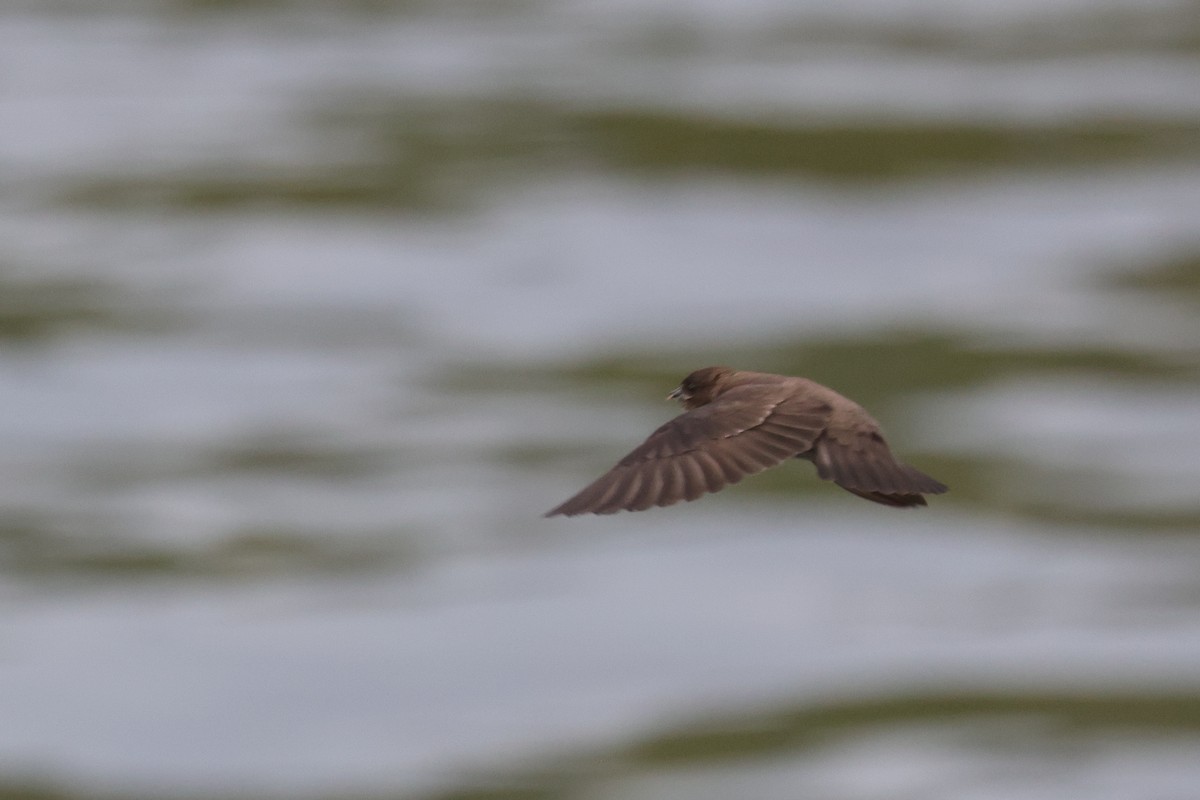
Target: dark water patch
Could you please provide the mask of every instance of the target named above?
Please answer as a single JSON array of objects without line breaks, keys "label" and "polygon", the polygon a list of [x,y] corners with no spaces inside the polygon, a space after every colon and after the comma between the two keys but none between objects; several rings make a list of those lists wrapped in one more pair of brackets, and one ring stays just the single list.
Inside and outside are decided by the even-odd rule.
[{"label": "dark water patch", "polygon": [[300,437],[281,435],[255,437],[246,441],[233,443],[213,451],[201,459],[205,464],[200,471],[213,473],[242,472],[325,479],[342,479],[366,476],[383,471],[390,461],[390,454],[384,451],[344,445]]},{"label": "dark water patch", "polygon": [[1200,251],[1182,250],[1156,260],[1137,265],[1128,265],[1111,277],[1108,284],[1116,288],[1141,290],[1164,294],[1173,299],[1184,298],[1192,302],[1200,302]]},{"label": "dark water patch", "polygon": [[421,310],[399,306],[389,297],[389,303],[381,303],[379,307],[305,304],[294,302],[284,305],[256,304],[249,308],[206,309],[195,314],[194,329],[218,346],[254,347],[320,353],[338,351],[353,353],[365,349],[375,349],[392,353],[404,348],[423,346],[420,324]]},{"label": "dark water patch", "polygon": [[605,110],[580,113],[573,122],[588,153],[607,165],[635,175],[723,173],[745,177],[787,177],[834,181],[889,181],[1020,168],[1045,170],[1200,156],[1200,127],[1193,123],[1139,120],[1098,120],[1057,125],[997,126],[963,123],[846,122],[812,126],[767,121],[726,119],[655,111]]},{"label": "dark water patch", "polygon": [[182,321],[181,315],[156,305],[152,298],[134,296],[124,288],[107,281],[70,277],[35,277],[0,268],[0,343],[17,344],[33,344],[81,333],[116,332],[158,333],[176,328]]},{"label": "dark water patch", "polygon": [[380,476],[389,476],[411,465],[417,460],[414,454],[387,447],[348,442],[334,435],[326,437],[309,432],[250,432],[225,442],[193,447],[116,444],[99,449],[91,448],[75,453],[67,469],[72,481],[89,490],[110,491],[172,482],[211,479],[277,478],[281,480],[333,484]]},{"label": "dark water patch", "polygon": [[917,14],[902,18],[856,20],[852,23],[832,16],[774,25],[753,40],[760,45],[749,52],[795,55],[795,47],[808,46],[872,47],[883,50],[952,58],[978,62],[1028,62],[1033,60],[1132,55],[1145,58],[1148,54],[1191,55],[1200,52],[1200,17],[1194,4],[1182,3],[1172,7],[1157,5],[1101,8],[1094,6],[1061,9],[1011,20],[996,19],[958,24],[952,20],[944,21]]},{"label": "dark water patch", "polygon": [[469,395],[502,393],[525,394],[538,394],[549,391],[560,391],[574,387],[590,394],[610,388],[637,389],[656,384],[664,385],[673,378],[675,382],[661,390],[664,396],[690,368],[677,366],[680,356],[631,353],[626,355],[600,357],[564,366],[548,367],[541,365],[497,365],[491,362],[462,362],[443,365],[440,371],[430,378],[430,385],[448,393]]},{"label": "dark water patch", "polygon": [[[76,793],[69,790],[56,788],[52,781],[43,781],[33,780],[23,781],[19,779],[0,777],[0,800],[81,800],[85,797],[92,798],[97,798],[97,794],[89,793]],[[102,795],[113,800],[135,800],[131,796],[115,795]]]},{"label": "dark water patch", "polygon": [[898,395],[977,386],[1006,379],[1095,375],[1107,380],[1195,379],[1195,369],[1172,358],[1112,348],[1065,345],[1054,348],[983,344],[961,337],[901,329],[881,337],[799,342],[763,351],[758,358],[767,363],[758,369],[805,375],[833,387],[868,406],[892,403]]},{"label": "dark water patch", "polygon": [[364,18],[371,19],[382,17],[401,20],[412,17],[459,17],[476,21],[497,17],[506,17],[546,5],[538,0],[173,0],[155,4],[156,10],[178,14],[203,16],[269,12],[276,15],[292,18],[316,12],[343,18]]},{"label": "dark water patch", "polygon": [[1042,731],[1048,748],[1057,740],[1098,733],[1200,733],[1200,694],[1188,693],[1163,695],[1117,694],[1007,694],[967,693],[960,694],[899,696],[814,708],[803,707],[776,713],[722,720],[681,728],[636,744],[623,753],[630,764],[645,766],[759,757],[784,751],[793,752],[814,748],[831,740],[862,735],[865,729],[931,723],[1027,718],[1039,721],[1040,727],[1023,729]]},{"label": "dark water patch", "polygon": [[404,165],[412,177],[456,174],[461,179],[471,166],[492,166],[491,176],[515,177],[528,171],[503,167],[535,167],[534,174],[567,169],[616,169],[633,175],[650,176],[664,173],[813,178],[835,180],[883,180],[1008,167],[1066,167],[1179,157],[1200,158],[1200,123],[1169,119],[1091,119],[1064,123],[996,125],[934,122],[890,122],[866,119],[814,124],[785,117],[757,118],[612,107],[570,106],[529,99],[420,100],[363,97],[357,105],[327,112],[318,120],[342,128],[360,128],[366,141],[376,140],[385,146],[385,163],[396,169]]},{"label": "dark water patch", "polygon": [[211,550],[201,564],[215,575],[231,577],[247,577],[294,572],[359,572],[410,566],[416,554],[404,543],[408,539],[389,533],[381,535],[321,537],[310,535],[299,535],[284,531],[258,530],[244,532],[224,540]]},{"label": "dark water patch", "polygon": [[60,200],[68,205],[103,211],[145,208],[170,208],[191,213],[214,213],[250,209],[263,210],[291,209],[301,211],[370,208],[404,209],[413,211],[445,210],[449,207],[430,179],[417,168],[380,161],[375,167],[359,165],[335,168],[298,167],[294,170],[247,170],[219,165],[200,166],[170,175],[131,177],[117,175],[86,180],[64,193]]},{"label": "dark water patch", "polygon": [[234,17],[243,22],[262,19],[302,26],[307,21],[327,24],[332,20],[372,22],[381,18],[401,21],[413,17],[460,18],[476,20],[510,16],[545,5],[543,0],[150,0],[107,0],[103,4],[87,0],[13,0],[12,6],[60,16],[98,17],[137,14],[149,17],[157,16],[185,22]]},{"label": "dark water patch", "polygon": [[536,100],[467,98],[440,100],[365,95],[300,121],[328,139],[337,164],[315,151],[305,163],[267,167],[225,162],[191,164],[160,173],[98,175],[80,180],[59,198],[64,204],[92,209],[164,208],[193,213],[257,209],[328,210],[369,208],[431,213],[467,208],[493,187],[565,176],[615,172],[639,179],[723,175],[735,178],[867,184],[967,175],[1013,169],[1059,170],[1110,165],[1158,164],[1200,158],[1200,124],[1194,121],[1102,118],[1041,125],[852,120],[812,123],[784,118],[744,118],[644,109],[571,106]]},{"label": "dark water patch", "polygon": [[512,444],[496,448],[490,452],[489,456],[498,463],[506,465],[532,469],[539,469],[548,468],[560,463],[573,454],[571,448],[536,444]]},{"label": "dark water patch", "polygon": [[418,557],[412,544],[419,538],[396,531],[333,535],[326,532],[283,529],[240,529],[209,543],[195,544],[139,541],[122,534],[115,520],[99,520],[73,515],[7,513],[0,521],[0,573],[27,579],[71,579],[85,582],[138,579],[252,580],[285,576],[389,570],[411,566]]},{"label": "dark water patch", "polygon": [[[514,780],[511,785],[496,785],[458,788],[432,796],[425,796],[432,800],[554,800],[576,796],[574,792],[564,785],[555,785],[559,779],[547,776],[541,779],[546,782],[541,785],[522,785]],[[499,779],[498,784],[508,779]]]}]

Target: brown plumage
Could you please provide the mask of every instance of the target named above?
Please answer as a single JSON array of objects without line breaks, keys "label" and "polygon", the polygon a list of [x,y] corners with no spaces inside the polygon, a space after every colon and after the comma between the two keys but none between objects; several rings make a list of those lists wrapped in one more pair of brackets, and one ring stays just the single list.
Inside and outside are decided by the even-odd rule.
[{"label": "brown plumage", "polygon": [[947,492],[947,486],[894,458],[876,422],[861,406],[828,388],[804,378],[735,370],[724,367],[709,367],[690,373],[668,397],[679,400],[687,410],[659,428],[608,472],[546,515],[610,514],[622,510],[634,511],[692,500],[794,457],[814,462],[819,478],[830,480],[859,497],[892,507],[926,506],[925,495]]}]

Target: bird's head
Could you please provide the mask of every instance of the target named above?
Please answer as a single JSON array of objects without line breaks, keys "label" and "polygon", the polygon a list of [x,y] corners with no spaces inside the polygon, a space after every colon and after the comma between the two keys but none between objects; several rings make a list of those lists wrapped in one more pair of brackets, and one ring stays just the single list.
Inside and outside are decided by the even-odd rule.
[{"label": "bird's head", "polygon": [[677,400],[687,409],[694,409],[712,402],[723,390],[734,372],[731,368],[717,366],[699,369],[686,376],[677,388],[668,395],[667,399]]}]

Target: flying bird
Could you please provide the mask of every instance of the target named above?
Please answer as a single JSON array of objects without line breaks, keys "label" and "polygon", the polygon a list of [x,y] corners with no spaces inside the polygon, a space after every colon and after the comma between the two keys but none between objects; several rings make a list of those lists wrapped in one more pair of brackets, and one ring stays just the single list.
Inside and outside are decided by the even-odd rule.
[{"label": "flying bird", "polygon": [[860,497],[891,507],[927,506],[925,495],[946,493],[948,486],[894,458],[876,421],[858,404],[829,388],[805,378],[736,370],[725,367],[709,367],[691,372],[667,398],[678,400],[686,411],[660,427],[612,469],[544,516],[614,513],[623,510],[636,511],[693,500],[795,457],[812,461],[819,476]]}]

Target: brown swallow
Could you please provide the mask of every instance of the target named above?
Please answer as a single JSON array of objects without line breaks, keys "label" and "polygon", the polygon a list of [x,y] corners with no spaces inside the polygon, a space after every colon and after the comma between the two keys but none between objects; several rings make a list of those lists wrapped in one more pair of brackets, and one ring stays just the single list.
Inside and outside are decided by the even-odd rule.
[{"label": "brown swallow", "polygon": [[877,422],[858,404],[824,386],[804,378],[710,366],[690,373],[667,398],[678,400],[688,410],[663,425],[601,477],[544,516],[613,513],[622,510],[633,511],[691,501],[794,457],[814,462],[819,478],[830,480],[859,497],[893,507],[927,506],[924,495],[946,493],[947,486],[893,457]]}]

